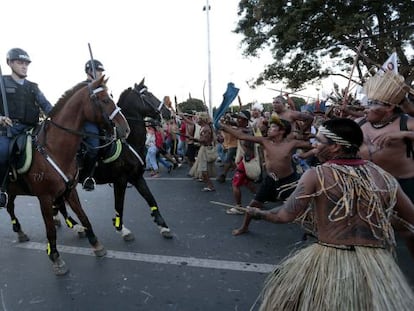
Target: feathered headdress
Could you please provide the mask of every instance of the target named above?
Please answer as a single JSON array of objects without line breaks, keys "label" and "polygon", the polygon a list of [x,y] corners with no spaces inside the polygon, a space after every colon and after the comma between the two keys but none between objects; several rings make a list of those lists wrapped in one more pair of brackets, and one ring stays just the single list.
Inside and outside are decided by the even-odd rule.
[{"label": "feathered headdress", "polygon": [[392,71],[388,71],[381,75],[376,75],[372,77],[368,80],[364,86],[364,90],[369,100],[375,100],[383,103],[397,105],[402,101],[409,89],[408,85],[404,82],[404,78],[400,75],[395,73]]},{"label": "feathered headdress", "polygon": [[264,109],[262,104],[258,102],[255,102],[252,106],[251,110],[257,110],[261,112],[264,110],[262,109]]},{"label": "feathered headdress", "polygon": [[270,117],[269,123],[271,124],[275,124],[283,128],[285,128],[285,126],[281,120],[278,114],[274,112],[273,112]]}]

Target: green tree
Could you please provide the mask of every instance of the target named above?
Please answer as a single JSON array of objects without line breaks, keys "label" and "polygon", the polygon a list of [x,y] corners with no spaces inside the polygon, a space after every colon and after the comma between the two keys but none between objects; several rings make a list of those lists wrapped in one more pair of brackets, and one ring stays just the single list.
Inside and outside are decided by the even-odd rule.
[{"label": "green tree", "polygon": [[[238,13],[239,19],[235,32],[243,35],[244,55],[257,57],[262,49],[267,48],[271,51],[274,62],[268,65],[256,80],[256,84],[260,84],[266,81],[283,81],[289,88],[298,89],[306,83],[333,74],[348,77],[360,44],[364,42],[355,69],[359,76],[360,81],[355,81],[363,83],[368,71],[374,67],[382,65],[392,52],[396,51],[398,56],[400,73],[405,76],[408,83],[414,79],[414,57],[407,51],[414,46],[413,22],[414,10],[414,2],[410,0],[387,1],[371,0],[257,0],[240,0]],[[323,65],[323,59],[330,58],[335,64],[334,69]]]},{"label": "green tree", "polygon": [[190,98],[185,101],[181,103],[178,104],[178,108],[180,112],[193,114],[194,113],[196,112],[207,111],[207,107],[206,106],[202,100],[193,98]]}]

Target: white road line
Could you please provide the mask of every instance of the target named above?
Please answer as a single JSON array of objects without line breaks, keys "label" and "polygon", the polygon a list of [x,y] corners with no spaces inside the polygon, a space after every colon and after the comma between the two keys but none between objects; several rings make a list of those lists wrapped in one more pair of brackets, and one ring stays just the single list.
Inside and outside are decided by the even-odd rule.
[{"label": "white road line", "polygon": [[[137,261],[144,262],[177,265],[213,269],[232,270],[245,272],[268,273],[274,269],[274,265],[257,263],[253,263],[221,260],[206,259],[191,257],[184,257],[148,254],[127,252],[119,251],[107,250],[106,258]],[[91,248],[73,247],[72,246],[58,245],[58,252],[73,254],[91,256],[95,256]],[[46,250],[46,244],[34,242],[24,242],[26,243],[17,244],[15,247],[27,249],[42,250]]]}]

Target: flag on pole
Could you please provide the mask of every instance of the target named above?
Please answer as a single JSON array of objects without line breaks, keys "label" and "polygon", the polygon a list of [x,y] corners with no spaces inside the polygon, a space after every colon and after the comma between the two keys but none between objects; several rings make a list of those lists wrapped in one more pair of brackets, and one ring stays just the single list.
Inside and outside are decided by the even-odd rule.
[{"label": "flag on pole", "polygon": [[223,100],[222,102],[216,111],[215,115],[214,116],[214,126],[217,130],[218,126],[218,123],[221,117],[226,111],[230,105],[236,97],[238,95],[239,89],[235,87],[234,83],[230,82],[229,82],[227,86],[227,88],[224,94],[223,95]]},{"label": "flag on pole", "polygon": [[382,74],[387,71],[392,71],[397,74],[398,74],[397,54],[396,52],[393,52],[383,65],[381,67],[378,72],[380,74]]}]

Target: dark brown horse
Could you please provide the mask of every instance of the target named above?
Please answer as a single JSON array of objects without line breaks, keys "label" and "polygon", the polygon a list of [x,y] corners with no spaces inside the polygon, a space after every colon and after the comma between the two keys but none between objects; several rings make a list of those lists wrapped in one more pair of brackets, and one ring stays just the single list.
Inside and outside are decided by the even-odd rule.
[{"label": "dark brown horse", "polygon": [[88,219],[81,206],[76,189],[78,174],[78,169],[76,157],[83,135],[82,128],[85,121],[95,122],[109,129],[114,122],[119,136],[126,138],[130,131],[127,121],[107,92],[104,76],[88,85],[80,84],[65,93],[59,100],[50,113],[48,117],[40,126],[33,138],[32,164],[27,172],[18,176],[17,180],[9,184],[9,202],[6,209],[10,215],[14,231],[18,233],[19,237],[25,236],[14,212],[14,200],[17,195],[28,195],[37,196],[46,228],[48,242],[47,253],[52,262],[55,274],[60,275],[67,273],[68,269],[58,253],[56,242],[56,230],[53,219],[53,206],[56,201],[64,198],[70,205],[82,224],[86,229],[86,235],[97,256],[105,255],[106,251],[95,235]]},{"label": "dark brown horse", "polygon": [[[148,117],[159,121],[161,117],[169,118],[171,114],[170,110],[161,103],[152,93],[148,91],[142,79],[141,84],[137,84],[132,88],[128,88],[122,93],[119,99],[118,104],[127,119],[131,129],[131,133],[126,142],[122,144],[122,150],[119,157],[110,162],[100,161],[99,162],[94,175],[97,184],[112,184],[114,193],[115,203],[115,216],[113,219],[113,224],[118,232],[120,232],[125,241],[129,241],[133,240],[134,236],[130,230],[123,225],[124,201],[128,183],[134,186],[147,203],[150,208],[151,214],[163,237],[168,238],[173,238],[170,230],[163,218],[160,212],[159,207],[144,178],[145,162],[145,151],[146,123],[145,118]],[[83,229],[77,225],[76,221],[66,213],[64,202],[60,202],[58,207],[65,219],[66,224],[79,233]]]}]

